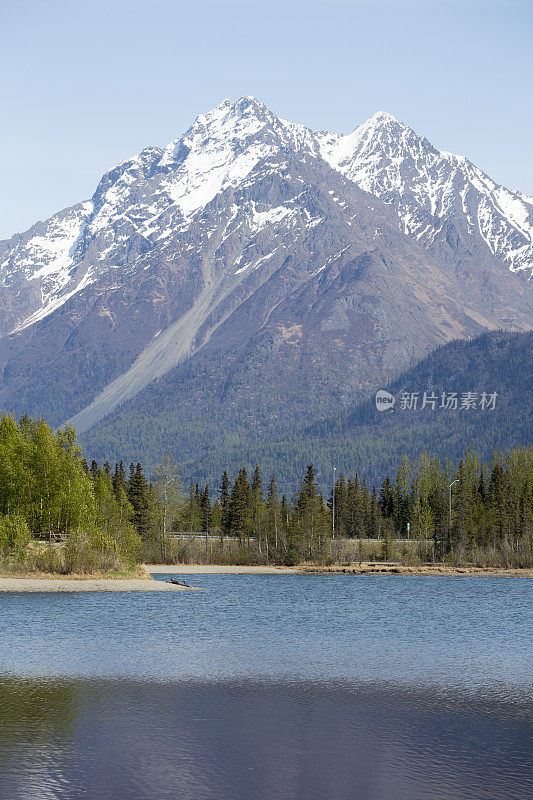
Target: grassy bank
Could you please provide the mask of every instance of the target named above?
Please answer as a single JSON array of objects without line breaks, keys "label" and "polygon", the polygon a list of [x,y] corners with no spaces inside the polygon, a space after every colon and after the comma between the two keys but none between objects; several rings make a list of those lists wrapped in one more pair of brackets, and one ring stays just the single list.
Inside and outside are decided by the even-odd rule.
[{"label": "grassy bank", "polygon": [[7,554],[0,558],[0,577],[13,578],[21,577],[65,579],[79,580],[88,578],[95,579],[103,578],[118,579],[146,579],[150,577],[141,565],[125,559],[114,548],[100,549],[92,542],[80,537],[74,538],[64,544],[54,544],[32,541],[25,546]]},{"label": "grassy bank", "polygon": [[254,539],[241,543],[237,537],[219,539],[214,537],[206,538],[199,535],[191,535],[170,540],[163,558],[160,552],[145,552],[144,557],[145,563],[234,566],[294,566],[313,564],[320,567],[333,566],[342,568],[353,564],[370,563],[393,563],[408,568],[445,567],[449,569],[531,569],[533,562],[533,539],[528,537],[518,544],[503,544],[497,547],[474,547],[458,546],[442,556],[442,550],[432,542],[418,539],[399,539],[385,538],[381,540],[355,539],[330,540],[320,559],[306,559],[295,550],[291,550],[288,558],[276,558]]}]

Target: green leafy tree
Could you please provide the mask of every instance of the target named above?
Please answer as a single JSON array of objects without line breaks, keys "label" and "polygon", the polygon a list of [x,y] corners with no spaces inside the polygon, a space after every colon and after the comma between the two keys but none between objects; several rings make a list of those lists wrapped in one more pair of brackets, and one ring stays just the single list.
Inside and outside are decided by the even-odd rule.
[{"label": "green leafy tree", "polygon": [[[171,454],[167,453],[163,458],[161,463],[156,469],[153,484],[153,491],[158,514],[160,551],[163,559],[167,557],[168,547],[169,523],[175,516],[182,498],[182,493],[177,468]],[[208,501],[208,489],[207,491],[207,503]]]},{"label": "green leafy tree", "polygon": [[22,551],[30,541],[31,535],[24,517],[17,514],[13,514],[8,518],[0,518],[0,550],[4,555],[8,553],[16,553]]}]

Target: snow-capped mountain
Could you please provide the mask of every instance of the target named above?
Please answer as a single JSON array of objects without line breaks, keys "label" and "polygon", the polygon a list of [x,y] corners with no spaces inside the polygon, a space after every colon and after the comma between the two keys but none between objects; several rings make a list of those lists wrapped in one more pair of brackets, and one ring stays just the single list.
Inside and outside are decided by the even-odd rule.
[{"label": "snow-capped mountain", "polygon": [[321,155],[328,163],[363,189],[377,196],[395,209],[405,233],[431,248],[447,224],[452,224],[473,239],[481,237],[491,254],[516,271],[533,269],[533,199],[498,185],[464,157],[439,150],[424,138],[386,112],[378,112],[347,136],[326,133],[318,134]]},{"label": "snow-capped mountain", "polygon": [[366,393],[436,345],[493,328],[530,329],[533,319],[528,277],[533,266],[533,201],[497,185],[464,158],[441,152],[390,115],[379,112],[348,136],[316,132],[279,118],[252,97],[226,101],[197,119],[186,133],[163,149],[150,147],[104,174],[93,197],[0,244],[0,402],[3,408],[44,414],[57,424],[71,417],[82,431],[167,376],[180,398],[180,414],[201,408],[207,390],[198,378],[204,368],[221,395],[208,395],[222,406],[234,392],[234,415],[258,401],[266,418],[284,405],[287,418],[301,405],[303,391],[315,398],[317,414],[333,402],[347,402]]},{"label": "snow-capped mountain", "polygon": [[[319,156],[359,187],[381,199],[396,211],[403,232],[430,248],[450,223],[484,244],[490,253],[514,270],[533,270],[533,199],[499,186],[465,158],[439,150],[386,112],[379,112],[348,135],[315,133],[304,127],[279,118],[252,97],[243,97],[235,103],[227,100],[198,119],[184,135],[163,149],[150,147],[105,174],[92,199],[59,213],[22,234],[0,243],[0,279],[4,290],[12,286],[20,290],[20,313],[12,330],[19,330],[43,318],[110,269],[125,268],[178,229],[182,231],[194,216],[228,186],[239,184],[262,159],[284,151],[307,152]],[[16,306],[3,307],[3,332],[15,320]]]},{"label": "snow-capped mountain", "polygon": [[[244,97],[235,103],[226,100],[206,115],[200,115],[185,134],[164,149],[149,147],[133,158],[123,162],[103,176],[92,199],[56,215],[44,223],[39,223],[26,233],[0,244],[0,279],[4,287],[20,286],[24,296],[20,298],[22,317],[12,329],[17,332],[43,318],[110,269],[128,269],[141,257],[171,235],[185,230],[194,216],[228,186],[239,184],[262,159],[285,150],[317,150],[317,145],[312,133],[304,127],[279,119],[253,98]],[[9,308],[1,330],[5,332],[14,319],[15,309]],[[29,301],[36,309],[24,317]]]}]

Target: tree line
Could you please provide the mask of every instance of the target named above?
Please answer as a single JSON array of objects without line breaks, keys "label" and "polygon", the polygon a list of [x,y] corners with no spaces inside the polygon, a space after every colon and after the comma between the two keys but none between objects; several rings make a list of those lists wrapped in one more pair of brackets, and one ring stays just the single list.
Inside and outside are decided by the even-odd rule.
[{"label": "tree line", "polygon": [[483,552],[504,553],[518,563],[530,563],[533,531],[533,447],[520,447],[494,453],[490,464],[486,464],[470,449],[457,464],[423,452],[417,459],[402,458],[392,479],[387,476],[380,487],[371,486],[357,473],[339,475],[327,496],[320,491],[314,466],[309,465],[292,497],[280,494],[275,474],[265,482],[257,465],[250,476],[243,466],[231,480],[225,470],[217,487],[192,483],[183,491],[173,457],[167,454],[152,476],[147,477],[141,464],[86,462],[76,442],[76,432],[69,426],[55,432],[43,421],[3,414],[0,419],[0,548],[4,553],[25,547],[32,537],[50,541],[65,538],[72,569],[81,562],[101,565],[132,563],[139,559],[168,561],[176,558],[175,541],[171,534],[209,534],[220,539],[220,552],[228,538],[263,561],[288,564],[305,560],[320,562],[340,556],[337,547],[343,540],[379,540],[381,558],[394,556],[394,542],[406,538],[420,543],[419,553],[425,558],[453,558],[466,561]]},{"label": "tree line", "polygon": [[[334,555],[334,545],[344,539],[377,540],[382,543],[379,553],[386,558],[394,554],[394,540],[405,539],[420,542],[420,553],[431,559],[453,557],[464,561],[485,551],[518,555],[518,561],[530,562],[533,535],[533,447],[519,447],[494,453],[488,466],[469,448],[458,464],[423,453],[415,461],[403,456],[392,481],[388,475],[379,488],[371,487],[356,473],[347,477],[341,472],[327,498],[320,491],[313,465],[309,465],[293,498],[279,493],[275,474],[265,484],[257,464],[250,477],[243,466],[231,482],[226,470],[214,491],[208,484],[191,483],[185,493],[180,487],[175,465],[169,456],[159,468],[155,484],[145,477],[140,463],[130,465],[128,479],[122,462],[114,467],[112,482],[115,487],[122,487],[133,506],[135,524],[140,536],[156,555],[166,558],[170,553],[169,533],[175,532],[185,535],[209,534],[220,537],[221,551],[227,537],[236,539],[242,547],[254,547],[259,557],[265,560],[288,564],[304,560],[323,561]],[[162,528],[162,485],[171,486],[166,496],[167,526]],[[96,472],[100,469],[94,461],[88,471]],[[111,476],[110,466],[106,463],[102,469]]]},{"label": "tree line", "polygon": [[209,486],[192,485],[175,524],[177,530],[220,532],[224,536],[237,536],[242,541],[255,541],[261,554],[285,562],[295,559],[321,560],[332,551],[332,543],[342,539],[376,539],[383,543],[382,552],[386,556],[393,552],[393,539],[412,539],[422,543],[421,552],[433,558],[452,556],[465,560],[476,551],[489,549],[495,552],[521,553],[530,560],[533,530],[533,447],[517,447],[511,450],[495,452],[490,464],[486,466],[470,448],[457,465],[423,452],[415,461],[403,456],[392,481],[388,475],[379,488],[371,487],[355,472],[351,477],[340,474],[326,500],[319,490],[314,467],[309,466],[294,497],[279,496],[275,476],[271,475],[266,491],[257,465],[250,479],[243,467],[232,484],[224,471],[215,502],[211,504]]}]

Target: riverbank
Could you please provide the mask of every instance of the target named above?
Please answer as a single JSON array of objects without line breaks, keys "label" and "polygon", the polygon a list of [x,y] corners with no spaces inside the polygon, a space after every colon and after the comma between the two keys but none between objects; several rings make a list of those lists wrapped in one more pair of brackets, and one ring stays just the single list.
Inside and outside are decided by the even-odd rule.
[{"label": "riverbank", "polygon": [[392,575],[474,576],[479,577],[533,577],[533,568],[498,568],[467,566],[458,567],[435,565],[406,566],[397,563],[377,562],[363,562],[346,565],[338,565],[322,566],[310,564],[303,564],[292,567],[258,565],[254,566],[189,564],[175,565],[144,565],[145,569],[152,574],[178,574],[182,575],[199,574],[342,574],[365,575],[369,574]]},{"label": "riverbank", "polygon": [[301,573],[302,569],[295,567],[257,565],[253,566],[204,564],[180,564],[176,565],[160,564],[145,564],[144,567],[150,574],[257,574],[284,574]]},{"label": "riverbank", "polygon": [[154,574],[196,575],[211,574],[244,575],[248,574],[261,575],[287,574],[304,575],[346,574],[355,575],[409,575],[447,577],[515,577],[533,578],[533,568],[517,569],[469,567],[455,567],[438,565],[408,566],[392,563],[364,562],[360,564],[320,566],[309,564],[303,564],[293,567],[262,565],[249,566],[233,565],[197,565],[193,564],[171,565],[159,564],[143,565],[143,571],[139,577],[112,577],[89,575],[60,575],[42,574],[20,577],[0,577],[0,592],[63,592],[132,591],[181,591],[198,590],[200,587],[187,587],[152,579]]},{"label": "riverbank", "polygon": [[79,592],[112,591],[182,591],[197,590],[199,587],[187,587],[153,579],[146,569],[136,569],[134,574],[113,577],[99,574],[85,575],[72,574],[68,575],[42,574],[35,574],[23,576],[0,576],[0,592]]},{"label": "riverbank", "polygon": [[461,576],[492,577],[533,577],[533,568],[498,568],[467,566],[459,567],[436,565],[404,566],[406,565],[374,562],[364,563],[345,566],[335,565],[325,567],[312,565],[304,565],[299,569],[308,574],[344,574],[365,575],[369,574],[410,575]]}]

